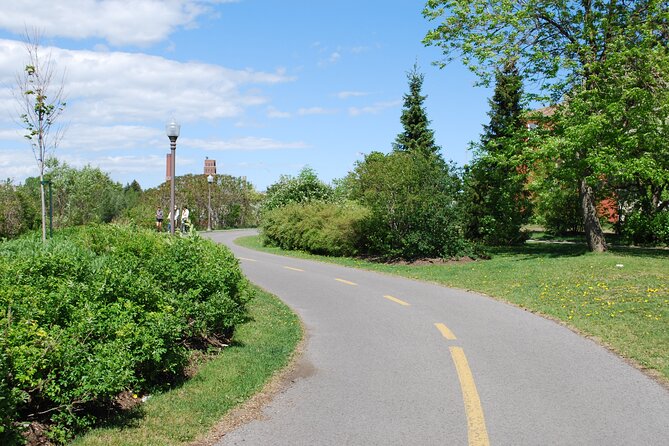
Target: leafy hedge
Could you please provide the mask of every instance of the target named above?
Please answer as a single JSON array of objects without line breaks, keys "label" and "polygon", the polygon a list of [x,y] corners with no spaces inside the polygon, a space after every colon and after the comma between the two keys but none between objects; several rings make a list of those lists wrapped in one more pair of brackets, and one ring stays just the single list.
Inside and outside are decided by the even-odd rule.
[{"label": "leafy hedge", "polygon": [[628,242],[637,244],[658,245],[669,246],[669,210],[665,210],[657,212],[653,215],[648,215],[639,211],[635,211],[626,216],[621,232],[624,239]]},{"label": "leafy hedge", "polygon": [[247,319],[246,304],[251,296],[237,262],[229,250],[197,236],[178,238],[134,228],[109,225],[88,227],[61,232],[56,238],[44,243],[34,236],[0,244],[0,444],[20,443],[19,428],[34,420],[51,426],[50,434],[55,441],[64,442],[78,431],[94,423],[100,408],[108,408],[119,394],[128,390],[138,393],[158,387],[182,375],[192,346],[203,346],[232,335],[235,326]]},{"label": "leafy hedge", "polygon": [[261,227],[264,242],[273,245],[286,249],[307,251],[318,254],[341,256],[348,256],[357,254],[361,241],[361,226],[364,219],[368,217],[369,211],[360,205],[351,202],[341,203],[307,202],[305,203],[293,203],[266,211],[263,215]]}]

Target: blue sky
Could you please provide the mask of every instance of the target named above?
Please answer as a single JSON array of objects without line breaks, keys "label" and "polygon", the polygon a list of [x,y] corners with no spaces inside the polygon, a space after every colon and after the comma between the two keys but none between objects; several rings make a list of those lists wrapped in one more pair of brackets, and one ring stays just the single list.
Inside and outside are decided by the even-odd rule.
[{"label": "blue sky", "polygon": [[69,103],[61,120],[68,126],[54,156],[77,167],[90,164],[101,168],[122,184],[137,179],[143,188],[158,186],[165,178],[165,157],[170,145],[163,126],[174,116],[182,125],[177,148],[177,174],[202,173],[205,156],[217,161],[218,173],[245,176],[261,191],[284,174],[295,175],[308,164],[327,182],[344,176],[363,155],[373,150],[388,151],[400,128],[402,97],[408,90],[406,74],[417,61],[425,77],[423,92],[428,96],[425,105],[444,157],[461,166],[471,159],[468,142],[477,140],[487,119],[489,90],[474,86],[475,77],[457,63],[440,70],[430,64],[442,56],[437,48],[425,48],[420,41],[433,25],[421,16],[424,1],[341,0],[336,2],[249,0],[115,0],[24,0],[3,5],[0,33],[0,177],[20,182],[38,172],[34,158],[14,118],[17,112],[10,92],[16,75],[26,63],[21,41],[24,28],[41,30],[43,51],[50,53],[58,68],[66,71],[65,89]]}]

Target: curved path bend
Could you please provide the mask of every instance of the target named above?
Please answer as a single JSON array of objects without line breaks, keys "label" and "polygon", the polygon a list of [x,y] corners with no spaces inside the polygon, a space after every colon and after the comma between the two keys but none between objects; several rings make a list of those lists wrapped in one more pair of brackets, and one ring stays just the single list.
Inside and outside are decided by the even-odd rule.
[{"label": "curved path bend", "polygon": [[256,233],[252,230],[208,233],[209,238],[229,246],[240,260],[244,272],[252,282],[278,296],[300,315],[307,329],[308,340],[301,363],[311,371],[273,399],[262,411],[262,416],[225,435],[216,445],[531,445],[669,445],[669,391],[605,349],[558,324],[512,306],[474,293],[367,271],[253,251],[233,244],[233,238]]}]

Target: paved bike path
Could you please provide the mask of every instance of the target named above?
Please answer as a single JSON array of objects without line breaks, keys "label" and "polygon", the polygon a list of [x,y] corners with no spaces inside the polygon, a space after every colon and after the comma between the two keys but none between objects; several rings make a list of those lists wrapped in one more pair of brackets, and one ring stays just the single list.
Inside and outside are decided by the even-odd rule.
[{"label": "paved bike path", "polygon": [[244,273],[254,283],[279,297],[301,316],[309,334],[302,362],[311,371],[273,399],[264,409],[261,417],[227,434],[216,445],[565,445],[669,445],[669,391],[603,348],[556,323],[517,308],[477,294],[398,277],[323,263],[268,254],[236,246],[232,239],[255,232],[246,230],[209,233],[207,237],[229,246],[240,260]]}]

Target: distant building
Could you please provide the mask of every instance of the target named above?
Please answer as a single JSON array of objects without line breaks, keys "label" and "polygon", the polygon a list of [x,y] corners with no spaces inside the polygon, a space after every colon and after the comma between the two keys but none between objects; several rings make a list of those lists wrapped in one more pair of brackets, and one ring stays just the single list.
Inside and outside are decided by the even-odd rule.
[{"label": "distant building", "polygon": [[216,160],[211,160],[207,157],[204,162],[204,174],[207,175],[216,175]]},{"label": "distant building", "polygon": [[[544,122],[548,118],[552,117],[556,113],[557,107],[555,106],[548,106],[540,109],[532,110],[529,114],[529,116],[526,120],[526,126],[528,130],[533,130],[539,127],[540,123],[540,117],[544,117]],[[549,125],[545,123],[544,125]]]}]

